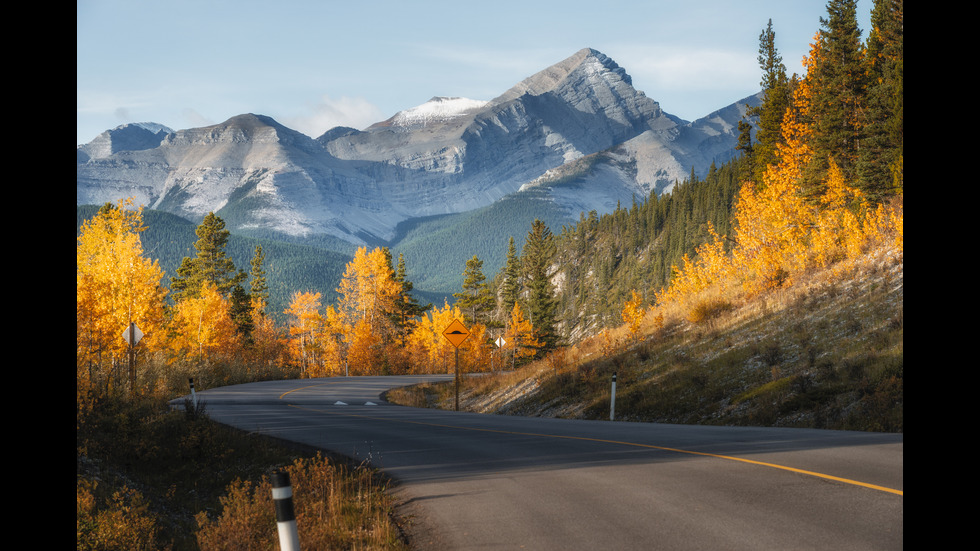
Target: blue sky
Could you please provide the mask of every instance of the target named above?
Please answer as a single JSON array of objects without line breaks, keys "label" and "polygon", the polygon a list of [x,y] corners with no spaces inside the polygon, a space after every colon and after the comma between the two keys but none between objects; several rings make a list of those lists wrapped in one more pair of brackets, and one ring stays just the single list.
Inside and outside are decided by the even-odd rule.
[{"label": "blue sky", "polygon": [[[827,10],[825,0],[631,0],[496,0],[492,1],[294,0],[77,0],[77,144],[86,143],[103,131],[129,122],[156,122],[178,130],[215,124],[242,113],[263,114],[314,138],[337,124],[362,128],[437,96],[458,96],[489,101],[526,77],[589,46],[610,56],[632,76],[634,86],[656,100],[666,112],[691,121],[759,90],[758,37],[771,17],[778,47],[789,73],[803,73],[800,63]],[[859,25],[866,37],[872,0],[858,0]]]}]

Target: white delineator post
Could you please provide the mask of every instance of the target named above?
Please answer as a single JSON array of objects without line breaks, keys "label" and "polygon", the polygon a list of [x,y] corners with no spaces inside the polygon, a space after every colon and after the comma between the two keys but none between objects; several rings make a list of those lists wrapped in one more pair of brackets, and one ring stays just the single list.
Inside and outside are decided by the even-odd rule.
[{"label": "white delineator post", "polygon": [[292,490],[289,479],[288,473],[280,471],[272,474],[272,493],[276,515],[281,551],[300,551],[297,527],[292,499]]},{"label": "white delineator post", "polygon": [[612,377],[611,392],[610,418],[611,422],[614,420],[615,410],[616,386],[617,375],[614,373]]},{"label": "white delineator post", "polygon": [[198,405],[193,378],[189,378],[189,382],[192,400],[192,404],[195,412],[197,412]]}]

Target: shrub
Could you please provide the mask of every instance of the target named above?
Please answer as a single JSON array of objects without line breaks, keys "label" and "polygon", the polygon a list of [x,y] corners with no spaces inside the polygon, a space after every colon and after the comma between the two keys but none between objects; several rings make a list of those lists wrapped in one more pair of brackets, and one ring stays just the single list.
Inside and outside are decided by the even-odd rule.
[{"label": "shrub", "polygon": [[[400,549],[404,547],[397,527],[390,516],[391,502],[372,470],[360,467],[349,472],[343,467],[332,464],[319,455],[309,459],[299,459],[284,469],[290,476],[299,539],[305,549]],[[201,550],[274,549],[279,546],[269,477],[263,477],[259,483],[238,480],[228,487],[228,493],[221,499],[222,513],[216,518],[210,518],[202,512],[197,515],[198,527],[197,537]]]},{"label": "shrub", "polygon": [[125,486],[108,496],[100,496],[98,482],[78,477],[76,485],[77,507],[76,521],[78,550],[99,550],[124,549],[136,551],[156,549],[157,520],[149,510],[146,502],[140,493]]},{"label": "shrub", "polygon": [[734,309],[734,305],[730,302],[726,300],[718,298],[710,298],[699,301],[691,310],[688,315],[688,320],[692,323],[698,324],[705,323],[709,323],[713,321],[722,314],[726,312]]}]

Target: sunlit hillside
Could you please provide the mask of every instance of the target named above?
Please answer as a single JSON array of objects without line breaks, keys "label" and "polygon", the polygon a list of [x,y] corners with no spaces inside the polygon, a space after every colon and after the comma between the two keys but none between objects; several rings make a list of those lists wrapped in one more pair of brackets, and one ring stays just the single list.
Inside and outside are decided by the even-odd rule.
[{"label": "sunlit hillside", "polygon": [[[903,299],[904,293],[903,252],[887,245],[849,261],[799,276],[793,284],[759,294],[731,296],[724,306],[708,312],[678,305],[658,311],[648,310],[635,333],[625,324],[514,371],[463,378],[460,409],[486,413],[596,419],[609,419],[612,375],[618,376],[614,415],[617,420],[680,423],[806,427],[885,431],[903,431]],[[389,400],[406,405],[453,408],[453,384],[421,386],[390,393]]]}]

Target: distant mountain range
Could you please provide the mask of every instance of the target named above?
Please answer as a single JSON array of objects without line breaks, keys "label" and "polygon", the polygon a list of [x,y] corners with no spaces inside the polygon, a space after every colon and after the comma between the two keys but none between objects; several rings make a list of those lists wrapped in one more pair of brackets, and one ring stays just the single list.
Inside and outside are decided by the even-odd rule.
[{"label": "distant mountain range", "polygon": [[434,216],[466,213],[489,207],[522,190],[537,190],[537,199],[547,201],[571,220],[588,211],[609,212],[619,203],[663,192],[692,173],[703,175],[712,163],[723,163],[734,155],[738,121],[744,117],[746,105],[759,105],[759,95],[747,97],[691,123],[665,113],[658,103],[633,87],[630,76],[609,57],[592,49],[585,49],[521,82],[491,101],[438,97],[362,130],[336,127],[315,139],[290,129],[264,115],[242,114],[217,125],[175,131],[154,123],[124,125],[103,133],[90,143],[77,146],[77,204],[100,204],[131,196],[148,208],[163,210],[196,222],[212,211],[221,215],[232,231],[293,239],[325,239],[350,246],[391,241],[399,237],[399,225]]}]

